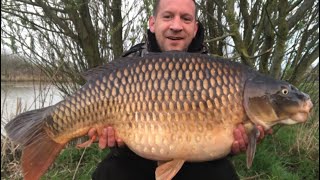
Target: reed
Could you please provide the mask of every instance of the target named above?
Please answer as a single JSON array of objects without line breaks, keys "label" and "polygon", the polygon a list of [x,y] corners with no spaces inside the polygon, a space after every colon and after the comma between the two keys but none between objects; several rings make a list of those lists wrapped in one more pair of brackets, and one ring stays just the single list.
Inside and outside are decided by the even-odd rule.
[{"label": "reed", "polygon": [[[22,179],[22,173],[20,164],[20,160],[22,152],[21,147],[9,140],[5,132],[4,127],[8,121],[17,115],[21,113],[27,111],[32,109],[30,108],[40,108],[44,107],[45,102],[49,99],[49,105],[52,101],[52,98],[48,97],[49,93],[48,83],[43,83],[42,81],[34,82],[35,83],[40,83],[39,87],[33,86],[33,91],[35,98],[31,104],[27,104],[20,99],[22,98],[17,98],[15,103],[15,107],[8,107],[8,90],[4,88],[1,88],[1,147],[1,179]],[[15,109],[15,112],[10,112],[11,109]]]},{"label": "reed", "polygon": [[[8,138],[5,134],[4,131],[1,131],[1,177],[5,179],[22,179],[22,173],[20,165],[20,159],[22,151],[21,150],[18,145],[15,144],[11,141]],[[4,92],[4,97],[2,93],[1,116],[1,128],[2,130],[4,126],[8,120],[8,117],[5,117],[5,113],[7,98],[7,92]],[[17,110],[22,110],[22,105],[20,100],[20,103],[17,103]],[[18,111],[15,113],[19,113]]]}]

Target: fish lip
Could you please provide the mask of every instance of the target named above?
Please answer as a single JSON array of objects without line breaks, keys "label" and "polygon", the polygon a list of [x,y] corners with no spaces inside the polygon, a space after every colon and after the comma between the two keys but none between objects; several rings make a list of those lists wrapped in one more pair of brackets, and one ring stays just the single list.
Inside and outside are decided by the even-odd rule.
[{"label": "fish lip", "polygon": [[306,111],[311,112],[313,108],[313,104],[311,100],[309,98],[306,102],[304,107]]},{"label": "fish lip", "polygon": [[306,122],[309,116],[309,112],[301,111],[300,111],[296,113],[291,116],[290,118],[295,121],[299,123],[301,123]]},{"label": "fish lip", "polygon": [[292,119],[296,120],[298,122],[303,122],[307,121],[308,118],[313,108],[313,104],[311,100],[309,99],[303,103],[302,106],[302,107],[298,112],[293,114]]}]

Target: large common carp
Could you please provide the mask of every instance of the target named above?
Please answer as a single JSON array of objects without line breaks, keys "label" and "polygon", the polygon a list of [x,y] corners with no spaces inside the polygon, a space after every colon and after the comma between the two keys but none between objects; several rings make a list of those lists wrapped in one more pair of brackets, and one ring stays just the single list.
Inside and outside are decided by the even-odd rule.
[{"label": "large common carp", "polygon": [[90,128],[97,128],[99,134],[104,126],[113,126],[117,134],[133,152],[143,157],[161,162],[155,172],[157,179],[171,179],[179,170],[185,161],[204,161],[216,159],[228,155],[234,140],[233,131],[238,123],[244,123],[249,137],[249,146],[247,152],[247,165],[251,165],[255,151],[257,132],[255,125],[262,125],[266,130],[278,123],[291,124],[305,122],[312,107],[312,103],[308,95],[298,91],[298,89],[286,82],[267,77],[241,64],[205,55],[179,52],[169,52],[165,53],[153,54],[138,58],[121,58],[103,66],[91,70],[86,73],[86,84],[71,96],[52,106],[20,114],[7,124],[5,128],[10,138],[23,146],[22,165],[25,180],[39,179],[47,170],[66,143],[75,138],[86,135]]}]

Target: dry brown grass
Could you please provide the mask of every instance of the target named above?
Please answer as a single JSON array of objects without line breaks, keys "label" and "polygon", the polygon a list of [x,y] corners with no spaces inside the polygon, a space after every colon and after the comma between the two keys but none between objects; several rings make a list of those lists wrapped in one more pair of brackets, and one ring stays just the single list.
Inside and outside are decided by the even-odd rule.
[{"label": "dry brown grass", "polygon": [[[20,164],[20,159],[22,151],[21,150],[18,145],[14,144],[11,140],[10,141],[3,131],[1,131],[1,179],[6,180],[6,179],[10,180],[13,179],[17,180],[18,179],[22,179],[22,172]],[[7,119],[10,117],[4,117],[4,108],[2,108],[1,111],[1,128],[5,127],[6,122],[2,119]],[[16,114],[21,113],[23,110],[21,101],[17,101],[17,108]],[[6,106],[7,99],[6,92],[3,93],[5,93],[2,100],[2,107]]]},{"label": "dry brown grass", "polygon": [[315,108],[310,118],[311,121],[308,122],[300,126],[297,132],[297,136],[295,145],[291,147],[290,152],[294,151],[301,155],[301,153],[303,153],[311,159],[317,161],[315,160],[319,160],[319,108],[318,106],[316,110]]},{"label": "dry brown grass", "polygon": [[297,154],[301,155],[302,153],[311,160],[315,161],[319,161],[319,92],[318,85],[319,87],[319,82],[316,82],[312,83],[307,83],[303,86],[303,90],[309,94],[314,106],[309,118],[309,120],[305,123],[301,125],[297,131],[296,141],[295,145],[290,148],[290,152],[297,152]]},{"label": "dry brown grass", "polygon": [[2,135],[1,138],[1,179],[22,179],[22,173],[20,164],[21,150],[18,146],[10,141],[7,137]]},{"label": "dry brown grass", "polygon": [[[20,164],[20,160],[22,152],[21,147],[11,141],[6,135],[4,131],[1,131],[1,179],[7,180],[6,179],[10,180],[15,179],[15,180],[22,179],[22,170]],[[6,116],[4,112],[7,106],[7,93],[8,92],[4,91],[1,98],[2,98],[2,102],[1,117],[1,128],[3,129],[5,125],[12,117],[4,117]],[[16,110],[13,115],[13,117],[19,114],[28,110],[27,105],[22,103],[21,98],[17,98],[16,105]]]}]

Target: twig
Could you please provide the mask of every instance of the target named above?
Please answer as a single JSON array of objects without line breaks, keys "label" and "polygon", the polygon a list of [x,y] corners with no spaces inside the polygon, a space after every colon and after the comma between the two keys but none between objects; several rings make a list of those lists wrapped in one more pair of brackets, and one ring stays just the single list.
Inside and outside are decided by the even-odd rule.
[{"label": "twig", "polygon": [[265,174],[266,173],[260,173],[262,174],[258,174],[254,176],[248,177],[246,177],[240,180],[249,180],[257,178]]},{"label": "twig", "polygon": [[74,173],[73,176],[72,180],[75,180],[75,177],[79,168],[79,166],[86,151],[87,147],[85,147],[85,148],[78,163]]},{"label": "twig", "polygon": [[226,34],[222,36],[214,38],[207,40],[203,41],[206,43],[208,43],[221,40],[224,39],[229,36],[233,36],[235,34],[231,33],[230,34]]},{"label": "twig", "polygon": [[270,48],[266,50],[266,51],[259,54],[255,56],[251,56],[248,58],[253,59],[254,59],[265,54],[270,52],[272,49],[273,48]]}]

